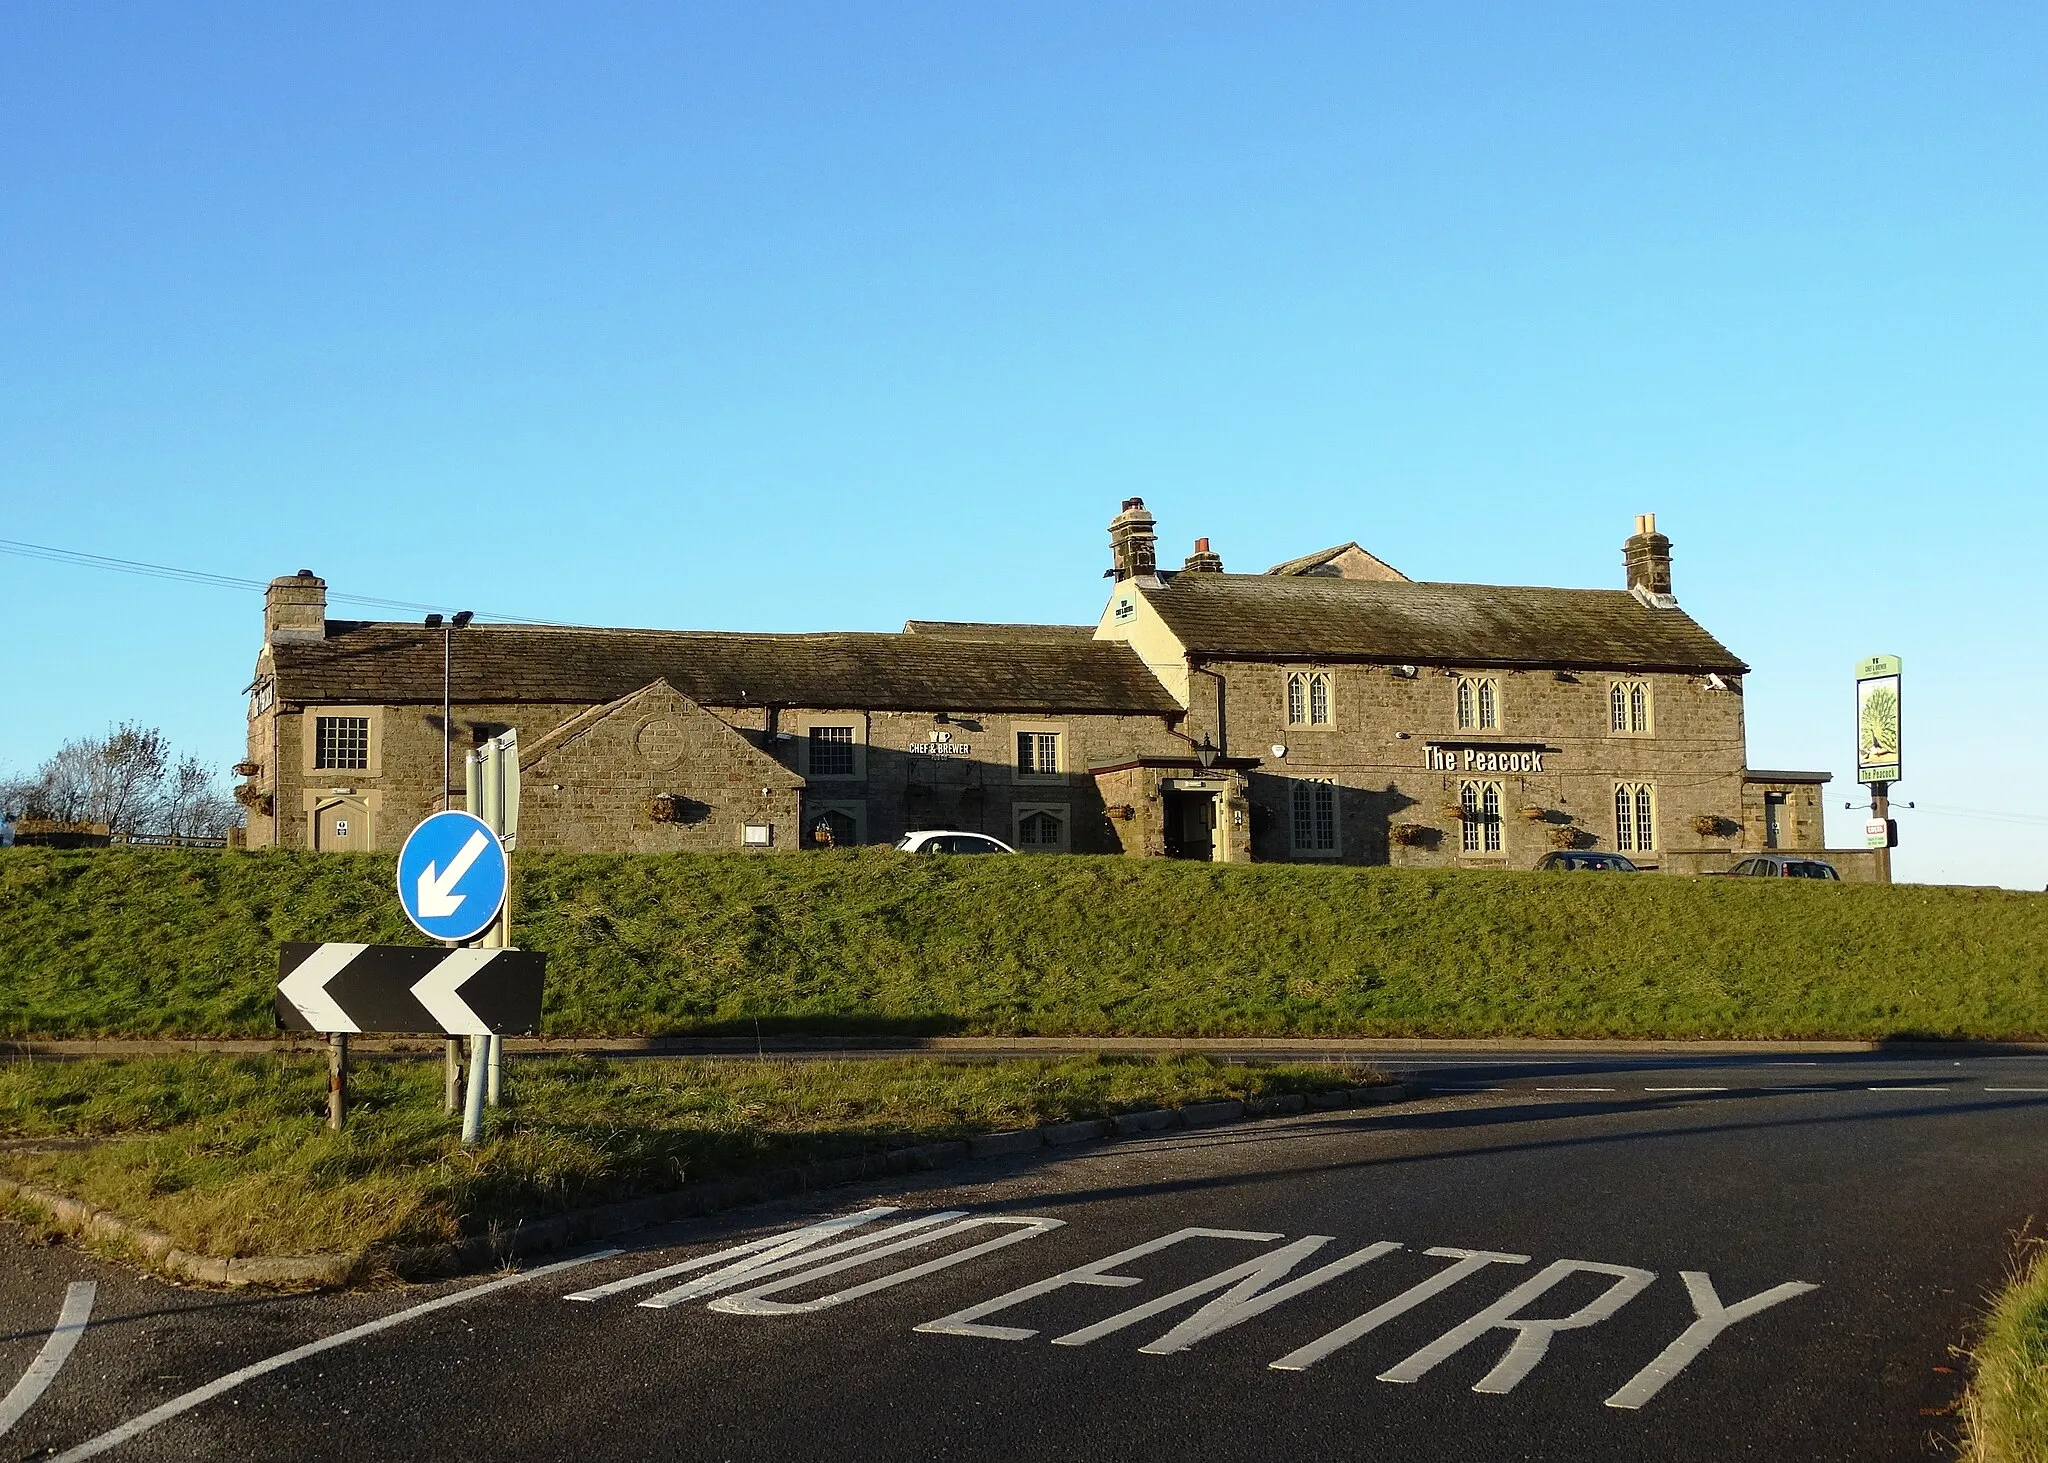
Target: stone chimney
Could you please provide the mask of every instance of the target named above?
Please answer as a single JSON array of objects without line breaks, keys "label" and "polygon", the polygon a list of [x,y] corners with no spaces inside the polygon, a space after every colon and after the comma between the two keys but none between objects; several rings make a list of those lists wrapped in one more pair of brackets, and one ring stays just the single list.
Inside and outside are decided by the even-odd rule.
[{"label": "stone chimney", "polygon": [[320,641],[325,639],[326,609],[326,582],[307,569],[301,569],[297,574],[273,579],[267,586],[265,604],[265,643]]},{"label": "stone chimney", "polygon": [[1122,510],[1110,525],[1113,559],[1112,577],[1119,582],[1142,576],[1151,576],[1157,573],[1155,519],[1145,508],[1142,498],[1134,497],[1123,501]]},{"label": "stone chimney", "polygon": [[1223,573],[1223,564],[1220,556],[1211,551],[1209,538],[1197,538],[1194,544],[1194,552],[1184,561],[1183,572],[1194,573]]},{"label": "stone chimney", "polygon": [[1672,595],[1671,544],[1667,537],[1657,532],[1655,514],[1639,514],[1636,519],[1636,533],[1625,542],[1624,550],[1628,590],[1643,595],[1668,597]]}]

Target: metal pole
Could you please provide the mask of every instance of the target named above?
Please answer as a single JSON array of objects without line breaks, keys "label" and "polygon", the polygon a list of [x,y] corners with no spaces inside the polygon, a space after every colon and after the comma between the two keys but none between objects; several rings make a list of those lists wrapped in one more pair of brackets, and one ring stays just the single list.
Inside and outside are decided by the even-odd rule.
[{"label": "metal pole", "polygon": [[484,1104],[486,1068],[485,1053],[488,1037],[471,1037],[470,1068],[461,1134],[462,1146],[474,1146],[479,1140]]},{"label": "metal pole", "polygon": [[503,1040],[501,1035],[494,1034],[484,1038],[487,1045],[487,1074],[486,1103],[493,1108],[500,1106]]},{"label": "metal pole", "polygon": [[444,1044],[444,1112],[452,1114],[459,1110],[462,1073],[459,1038],[449,1037]]},{"label": "metal pole", "polygon": [[329,1062],[328,1123],[330,1130],[340,1132],[344,1124],[346,1085],[347,1037],[344,1032],[329,1035],[328,1052]]},{"label": "metal pole", "polygon": [[1891,850],[1889,846],[1889,783],[1879,782],[1871,785],[1873,818],[1886,823],[1886,844],[1877,849],[1875,863],[1877,882],[1884,885],[1892,884]]}]

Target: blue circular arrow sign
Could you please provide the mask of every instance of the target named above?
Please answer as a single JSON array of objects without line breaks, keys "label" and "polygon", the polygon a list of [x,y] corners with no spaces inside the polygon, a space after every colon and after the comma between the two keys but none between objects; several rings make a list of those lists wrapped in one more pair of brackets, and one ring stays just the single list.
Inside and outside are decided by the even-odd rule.
[{"label": "blue circular arrow sign", "polygon": [[488,928],[504,904],[508,882],[507,860],[499,839],[486,823],[468,812],[444,811],[429,816],[412,830],[401,850],[397,870],[398,893],[406,915],[423,933],[439,941],[466,941]]}]

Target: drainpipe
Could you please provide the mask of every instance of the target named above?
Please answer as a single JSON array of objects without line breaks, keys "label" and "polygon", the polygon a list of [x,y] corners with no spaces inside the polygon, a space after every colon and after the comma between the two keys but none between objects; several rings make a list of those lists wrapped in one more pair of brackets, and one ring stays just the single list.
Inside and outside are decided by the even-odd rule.
[{"label": "drainpipe", "polygon": [[1190,672],[1207,676],[1214,682],[1215,696],[1215,744],[1227,755],[1228,743],[1224,677],[1204,664],[1190,660]]}]

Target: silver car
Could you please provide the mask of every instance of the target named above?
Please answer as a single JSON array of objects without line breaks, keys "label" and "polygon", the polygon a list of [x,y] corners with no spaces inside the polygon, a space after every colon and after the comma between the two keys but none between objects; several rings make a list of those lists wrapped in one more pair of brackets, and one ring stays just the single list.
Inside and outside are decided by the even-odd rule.
[{"label": "silver car", "polygon": [[1839,881],[1840,875],[1832,865],[1822,860],[1806,857],[1778,855],[1764,855],[1745,858],[1726,872],[1728,877],[1788,877]]}]

